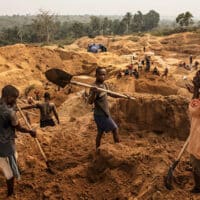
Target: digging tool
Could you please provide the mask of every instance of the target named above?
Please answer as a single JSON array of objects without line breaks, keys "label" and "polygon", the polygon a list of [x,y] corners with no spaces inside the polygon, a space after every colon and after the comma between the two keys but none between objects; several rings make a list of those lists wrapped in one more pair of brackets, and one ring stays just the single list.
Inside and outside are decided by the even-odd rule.
[{"label": "digging tool", "polygon": [[[68,84],[71,84],[85,87],[90,88],[95,87],[92,85],[80,82],[70,80],[73,78],[73,75],[70,74],[60,69],[54,68],[51,69],[47,70],[45,73],[46,78],[51,82],[63,88]],[[129,97],[126,95],[115,92],[101,88],[97,87],[98,90],[104,92],[106,92],[110,94],[116,95],[122,98],[131,99],[136,99],[133,97]]]},{"label": "digging tool", "polygon": [[170,167],[169,169],[166,177],[164,177],[164,183],[166,187],[168,190],[172,190],[173,188],[172,183],[173,177],[173,173],[181,158],[189,142],[190,138],[189,136],[188,138],[184,144],[177,158]]},{"label": "digging tool", "polygon": [[[46,156],[42,148],[38,139],[36,138],[33,139],[35,140],[38,147],[41,153],[41,154],[43,157],[45,161],[47,167],[47,171],[52,174],[54,174],[54,173],[51,169],[49,165],[49,161]],[[21,115],[29,129],[33,129],[32,128],[30,124],[27,120],[24,114],[19,106],[17,104],[17,109],[18,109]]]}]

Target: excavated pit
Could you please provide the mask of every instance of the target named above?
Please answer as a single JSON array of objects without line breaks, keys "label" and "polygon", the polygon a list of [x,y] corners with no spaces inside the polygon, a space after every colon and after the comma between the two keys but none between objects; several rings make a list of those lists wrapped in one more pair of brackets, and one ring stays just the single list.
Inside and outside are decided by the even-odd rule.
[{"label": "excavated pit", "polygon": [[[53,128],[38,129],[38,138],[50,162],[50,166],[55,173],[54,175],[48,174],[45,169],[45,163],[33,139],[26,135],[17,133],[18,137],[16,141],[19,156],[18,161],[22,175],[22,179],[16,183],[16,196],[9,199],[28,200],[32,199],[51,200],[108,199],[131,200],[183,200],[198,200],[198,196],[192,195],[188,192],[194,185],[189,162],[189,156],[186,152],[175,170],[173,183],[174,191],[168,191],[163,184],[163,178],[166,174],[171,164],[177,156],[189,132],[189,120],[187,114],[187,108],[190,97],[189,93],[184,89],[184,83],[181,78],[185,74],[184,70],[179,70],[174,62],[182,60],[186,52],[195,46],[186,47],[189,42],[199,42],[199,36],[186,33],[163,38],[147,35],[135,38],[131,36],[118,36],[109,39],[102,36],[95,38],[97,42],[108,46],[108,53],[92,54],[86,52],[87,42],[95,42],[88,38],[81,38],[71,45],[62,50],[56,46],[43,48],[26,45],[17,45],[0,48],[0,83],[1,87],[11,83],[15,85],[20,89],[23,99],[25,90],[29,87],[34,86],[29,92],[29,96],[34,96],[34,91],[39,88],[41,98],[45,91],[49,91],[58,108],[61,124]],[[119,127],[121,143],[115,145],[111,134],[104,134],[100,150],[96,153],[95,148],[96,126],[93,119],[92,107],[86,103],[83,97],[85,89],[75,86],[69,86],[59,91],[56,85],[47,84],[44,74],[45,70],[54,67],[58,67],[75,75],[74,80],[89,83],[94,82],[94,73],[96,66],[105,66],[109,73],[107,82],[112,90],[134,96],[136,100],[116,99],[109,99],[112,115]],[[137,80],[132,77],[124,77],[119,80],[115,78],[116,72],[130,64],[130,59],[123,56],[135,52],[142,54],[140,46],[147,44],[148,51],[154,49],[160,56],[154,58],[160,70],[164,70],[166,64],[170,66],[170,74],[167,80],[150,75],[144,76]],[[6,199],[4,175],[0,174],[0,199]],[[184,43],[182,53],[177,48],[172,48],[176,43],[170,44],[171,39],[177,39]],[[38,127],[39,117],[31,116],[32,126]],[[187,73],[187,77],[191,79],[195,72]],[[33,110],[36,115],[38,111]]]}]

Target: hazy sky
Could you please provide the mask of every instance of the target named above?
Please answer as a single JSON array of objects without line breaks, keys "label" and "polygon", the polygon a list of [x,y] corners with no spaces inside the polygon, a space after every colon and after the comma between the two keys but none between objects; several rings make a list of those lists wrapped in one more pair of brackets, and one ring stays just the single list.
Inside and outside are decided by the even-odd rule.
[{"label": "hazy sky", "polygon": [[135,13],[136,11],[140,10],[145,13],[151,9],[158,11],[162,16],[175,16],[181,12],[189,10],[196,17],[200,17],[200,0],[97,0],[37,0],[0,0],[0,15],[25,14],[37,14],[39,9],[50,10],[57,14],[61,14],[66,15],[70,14],[77,15],[88,14],[101,15],[123,15],[127,12]]}]

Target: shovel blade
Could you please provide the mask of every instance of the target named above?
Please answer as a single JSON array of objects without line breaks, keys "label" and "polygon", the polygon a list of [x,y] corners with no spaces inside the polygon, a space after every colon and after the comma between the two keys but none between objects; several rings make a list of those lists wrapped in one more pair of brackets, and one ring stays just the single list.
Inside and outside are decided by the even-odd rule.
[{"label": "shovel blade", "polygon": [[175,160],[174,162],[170,167],[166,176],[165,178],[164,176],[164,182],[165,186],[168,190],[172,190],[173,188],[172,184],[173,178],[173,173],[175,169],[179,162],[179,160]]},{"label": "shovel blade", "polygon": [[164,176],[164,183],[165,187],[169,190],[172,190],[173,188],[172,184],[173,176],[173,170],[170,166],[170,168],[166,176],[165,178]]},{"label": "shovel blade", "polygon": [[47,166],[46,170],[48,173],[54,175],[52,174],[56,174],[55,173],[50,166],[50,161],[46,161],[46,166]]},{"label": "shovel blade", "polygon": [[69,84],[73,76],[70,74],[60,69],[54,68],[47,70],[45,73],[46,78],[51,82],[63,88],[68,84]]}]

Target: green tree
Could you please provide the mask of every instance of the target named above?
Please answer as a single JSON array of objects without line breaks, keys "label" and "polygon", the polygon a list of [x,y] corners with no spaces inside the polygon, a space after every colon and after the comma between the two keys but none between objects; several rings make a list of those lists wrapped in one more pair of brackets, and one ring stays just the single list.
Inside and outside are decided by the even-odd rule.
[{"label": "green tree", "polygon": [[20,26],[18,29],[18,33],[17,34],[20,39],[21,43],[23,42],[23,38],[24,34],[23,26]]},{"label": "green tree", "polygon": [[112,24],[112,20],[109,20],[106,16],[103,20],[102,25],[103,35],[111,34],[112,30],[111,32]]},{"label": "green tree", "polygon": [[90,23],[86,23],[84,26],[86,35],[91,38],[94,38],[95,36],[93,32],[93,30]]},{"label": "green tree", "polygon": [[117,19],[113,21],[112,24],[112,28],[111,28],[114,34],[119,34],[118,31],[119,33],[120,22],[121,21]]},{"label": "green tree", "polygon": [[126,31],[127,26],[126,25],[125,21],[123,20],[119,21],[121,20],[114,20],[112,24],[112,32],[113,34],[117,34],[121,35],[125,33]]},{"label": "green tree", "polygon": [[85,33],[84,27],[83,23],[79,22],[74,22],[71,27],[71,30],[73,37],[77,38],[82,37]]},{"label": "green tree", "polygon": [[132,14],[129,12],[127,12],[125,16],[124,16],[122,20],[126,25],[126,33],[128,34],[130,30],[130,26],[132,18]]},{"label": "green tree", "polygon": [[144,17],[141,11],[138,11],[133,17],[131,23],[131,30],[134,32],[142,31],[144,28]]},{"label": "green tree", "polygon": [[9,43],[13,43],[20,42],[20,40],[18,36],[19,28],[16,26],[12,28],[3,29],[2,32],[2,39],[9,42]]},{"label": "green tree", "polygon": [[176,23],[177,23],[181,26],[188,26],[192,24],[193,22],[192,17],[193,19],[193,15],[189,12],[187,10],[187,12],[179,14],[176,19]]},{"label": "green tree", "polygon": [[91,34],[95,36],[100,34],[101,28],[101,22],[100,18],[95,16],[91,16],[90,18],[90,22],[91,32],[92,30]]},{"label": "green tree", "polygon": [[33,24],[34,29],[36,30],[37,36],[40,41],[47,41],[45,42],[49,43],[51,39],[52,40],[55,33],[58,29],[56,21],[56,16],[48,11],[40,10],[40,12],[33,21],[32,26]]},{"label": "green tree", "polygon": [[160,16],[159,13],[158,13],[155,11],[154,10],[150,10],[145,16],[144,14],[144,31],[150,30],[158,26],[160,20]]},{"label": "green tree", "polygon": [[63,39],[70,35],[71,31],[71,26],[72,26],[70,22],[66,21],[64,22],[60,25],[60,26],[59,30],[57,34],[59,39]]}]

